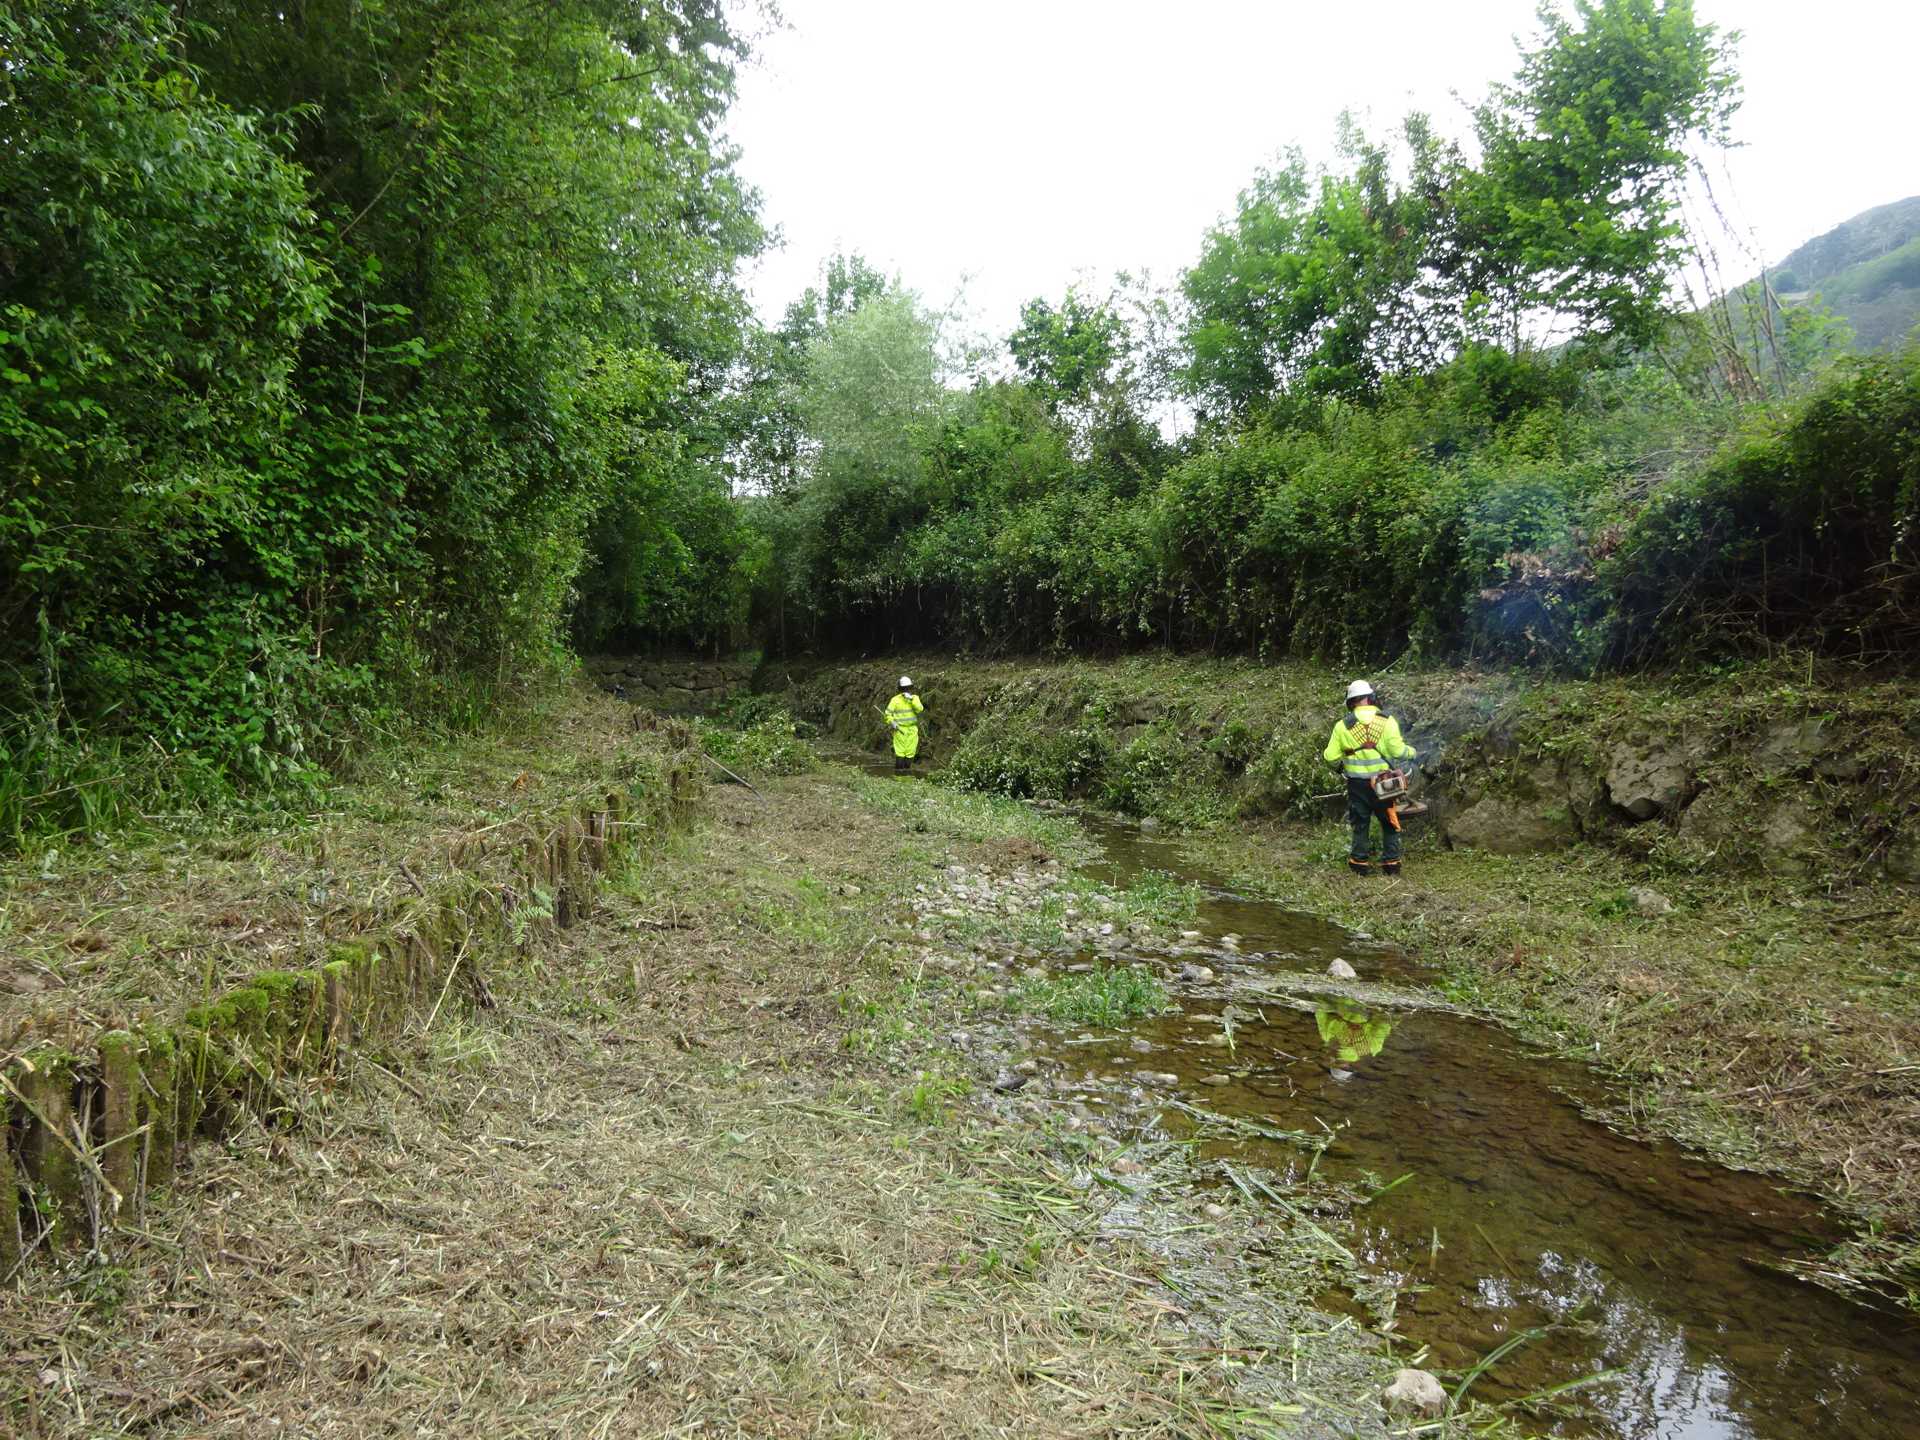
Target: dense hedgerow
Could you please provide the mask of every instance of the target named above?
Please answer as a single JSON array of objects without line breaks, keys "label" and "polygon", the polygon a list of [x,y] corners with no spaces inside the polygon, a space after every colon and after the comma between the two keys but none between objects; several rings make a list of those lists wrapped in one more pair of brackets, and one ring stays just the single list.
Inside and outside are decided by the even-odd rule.
[{"label": "dense hedgerow", "polygon": [[0,5],[0,591],[0,833],[90,825],[162,788],[276,787],[314,775],[366,732],[426,718],[476,723],[560,659],[584,570],[583,633],[706,640],[739,622],[747,542],[720,463],[729,439],[716,400],[741,344],[745,309],[731,270],[762,236],[719,130],[741,49],[717,0],[662,6],[631,0],[414,0],[269,8],[223,0],[183,8],[140,0]]}]

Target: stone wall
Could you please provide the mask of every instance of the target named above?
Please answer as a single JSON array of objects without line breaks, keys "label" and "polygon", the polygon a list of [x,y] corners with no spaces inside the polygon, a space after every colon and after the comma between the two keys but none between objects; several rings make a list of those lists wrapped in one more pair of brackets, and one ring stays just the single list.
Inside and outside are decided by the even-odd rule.
[{"label": "stone wall", "polygon": [[598,657],[587,662],[587,671],[601,689],[633,703],[671,715],[710,715],[722,707],[730,697],[747,689],[754,678],[755,664],[752,660],[707,661],[688,659],[650,659],[634,657]]}]

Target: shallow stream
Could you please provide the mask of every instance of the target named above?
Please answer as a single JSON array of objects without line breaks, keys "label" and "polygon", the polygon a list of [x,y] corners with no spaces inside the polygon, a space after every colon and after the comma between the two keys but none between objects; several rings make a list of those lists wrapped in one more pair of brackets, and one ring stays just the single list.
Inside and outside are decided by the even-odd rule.
[{"label": "shallow stream", "polygon": [[[1661,1440],[1909,1440],[1920,1435],[1920,1328],[1779,1271],[1779,1262],[1811,1257],[1836,1236],[1817,1205],[1763,1178],[1714,1166],[1672,1145],[1631,1140],[1586,1117],[1578,1100],[1602,1096],[1581,1067],[1531,1056],[1503,1029],[1437,1007],[1353,1002],[1315,984],[1336,957],[1349,961],[1361,979],[1428,993],[1431,977],[1401,954],[1310,916],[1228,893],[1185,862],[1176,844],[1115,826],[1092,826],[1107,855],[1101,879],[1124,885],[1151,867],[1209,886],[1198,922],[1214,979],[1181,988],[1182,1011],[1086,1042],[1060,1035],[1049,1050],[1090,1102],[1144,1068],[1179,1076],[1178,1098],[1208,1111],[1293,1131],[1335,1130],[1319,1169],[1359,1185],[1397,1184],[1358,1211],[1357,1251],[1367,1270],[1398,1288],[1397,1334],[1430,1348],[1429,1365],[1461,1373],[1522,1331],[1547,1331],[1510,1352],[1473,1384],[1477,1399],[1520,1398],[1576,1381],[1590,1417],[1544,1419],[1553,1433]],[[1296,1144],[1265,1140],[1207,1141],[1205,1152],[1297,1174],[1310,1159]],[[1189,1113],[1168,1105],[1161,1122],[1175,1135],[1194,1131]]]}]

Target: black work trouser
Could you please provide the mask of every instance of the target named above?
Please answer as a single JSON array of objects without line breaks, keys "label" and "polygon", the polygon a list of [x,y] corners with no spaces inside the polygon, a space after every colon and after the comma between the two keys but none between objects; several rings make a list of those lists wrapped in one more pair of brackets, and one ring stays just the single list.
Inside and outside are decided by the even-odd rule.
[{"label": "black work trouser", "polygon": [[1390,803],[1376,798],[1367,778],[1348,776],[1347,781],[1348,809],[1352,835],[1350,858],[1356,864],[1370,864],[1372,847],[1371,824],[1376,817],[1380,822],[1383,836],[1381,860],[1385,864],[1398,865],[1402,852],[1402,836],[1398,820]]}]

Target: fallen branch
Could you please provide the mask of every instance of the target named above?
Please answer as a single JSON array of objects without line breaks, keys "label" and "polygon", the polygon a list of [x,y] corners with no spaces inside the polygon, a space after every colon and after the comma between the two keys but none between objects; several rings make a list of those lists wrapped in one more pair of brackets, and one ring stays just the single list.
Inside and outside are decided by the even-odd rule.
[{"label": "fallen branch", "polygon": [[721,772],[746,788],[764,801],[765,797],[756,787],[703,750],[700,753]]}]

